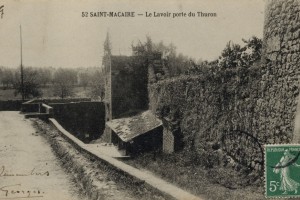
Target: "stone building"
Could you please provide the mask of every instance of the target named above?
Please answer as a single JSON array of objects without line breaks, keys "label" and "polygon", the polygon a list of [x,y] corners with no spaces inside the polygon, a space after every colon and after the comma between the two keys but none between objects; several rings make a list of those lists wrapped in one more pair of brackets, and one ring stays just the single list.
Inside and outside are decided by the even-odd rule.
[{"label": "stone building", "polygon": [[[208,76],[189,76],[176,79],[164,80],[149,86],[150,107],[153,112],[160,110],[164,117],[168,117],[168,112],[164,112],[164,107],[169,107],[168,110],[179,110],[181,114],[180,128],[189,146],[202,152],[221,150],[232,157],[240,164],[257,169],[262,169],[263,161],[262,149],[264,144],[300,143],[300,106],[299,102],[300,46],[300,0],[270,0],[266,2],[263,43],[261,62],[249,67],[247,74],[250,81],[242,84],[238,84],[235,71],[225,71],[231,76],[217,75],[213,73]],[[226,142],[221,142],[224,135],[228,138]],[[172,138],[168,137],[171,144]],[[227,77],[225,83],[223,77]]]},{"label": "stone building", "polygon": [[[108,142],[112,142],[125,152],[124,154],[133,154],[149,150],[162,149],[162,134],[163,132],[161,119],[154,120],[155,116],[151,111],[147,111],[149,102],[148,97],[148,84],[153,83],[163,78],[166,74],[163,68],[163,62],[161,53],[155,53],[143,55],[123,56],[115,56],[106,51],[103,60],[105,75],[105,96],[106,128],[102,138]],[[145,126],[141,131],[133,127],[140,127]],[[165,152],[173,152],[170,149],[175,149],[171,147]],[[124,139],[124,134],[128,135],[128,139]],[[147,121],[144,120],[146,116]]]},{"label": "stone building", "polygon": [[162,151],[162,144],[163,140],[162,136],[163,132],[162,121],[158,119],[155,115],[151,113],[152,112],[148,110],[135,115],[130,117],[126,117],[112,120],[107,122],[106,124],[111,130],[111,142],[117,146],[120,152],[124,155],[134,155],[145,152],[150,151]]},{"label": "stone building", "polygon": [[[180,125],[180,130],[191,147],[195,149],[213,150],[217,146],[243,163],[256,169],[262,169],[257,164],[246,161],[256,156],[255,162],[262,166],[263,156],[259,153],[263,144],[284,143],[300,143],[300,135],[299,72],[300,60],[300,0],[269,0],[266,4],[263,43],[261,62],[255,66],[250,67],[248,72],[252,79],[246,84],[238,84],[234,75],[228,77],[224,88],[223,78],[213,73],[209,76],[182,77],[155,82],[161,79],[164,74],[161,66],[162,60],[153,55],[144,60],[138,56],[126,57],[107,56],[106,66],[107,72],[107,89],[106,100],[107,121],[121,118],[123,114],[134,114],[134,111],[148,109],[148,102],[153,113],[159,111],[163,113],[161,117],[164,126],[163,143],[164,152],[172,152],[176,146],[176,134],[171,126],[172,119],[169,123],[170,113],[179,110],[180,117],[174,117],[180,120],[176,126]],[[136,75],[122,72],[125,68],[134,69],[127,66],[135,66],[137,70],[133,70]],[[220,145],[221,138],[227,134],[228,142]],[[234,70],[226,72],[235,74]],[[238,130],[240,134],[233,134]],[[232,134],[236,139],[231,138]],[[260,73],[251,73],[256,71]]]}]

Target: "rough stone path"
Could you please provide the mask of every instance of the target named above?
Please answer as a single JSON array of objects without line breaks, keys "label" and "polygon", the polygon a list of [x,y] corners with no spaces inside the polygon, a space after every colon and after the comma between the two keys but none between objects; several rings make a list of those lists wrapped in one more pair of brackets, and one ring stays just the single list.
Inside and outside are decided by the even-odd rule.
[{"label": "rough stone path", "polygon": [[17,199],[54,200],[58,200],[62,199],[67,200],[74,200],[85,199],[84,197],[80,196],[70,176],[66,174],[60,166],[57,159],[51,150],[50,146],[43,137],[38,135],[32,126],[30,120],[24,119],[24,116],[17,112],[11,111],[6,112],[2,111],[0,114],[0,199]]}]

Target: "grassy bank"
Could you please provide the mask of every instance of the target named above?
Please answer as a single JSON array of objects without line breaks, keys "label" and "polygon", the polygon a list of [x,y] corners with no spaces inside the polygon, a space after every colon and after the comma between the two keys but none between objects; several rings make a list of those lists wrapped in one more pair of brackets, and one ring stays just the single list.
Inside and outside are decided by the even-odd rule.
[{"label": "grassy bank", "polygon": [[215,200],[233,199],[238,200],[242,199],[245,200],[252,200],[265,199],[264,194],[263,182],[261,178],[254,177],[238,172],[233,169],[220,167],[205,169],[198,165],[193,164],[192,160],[187,159],[183,152],[170,155],[157,155],[150,153],[139,156],[124,162],[142,170],[147,170],[164,179],[196,195],[204,196],[208,199]]},{"label": "grassy bank", "polygon": [[139,182],[137,182],[129,177],[120,170],[116,170],[106,163],[96,159],[90,155],[83,152],[76,148],[63,137],[60,134],[57,129],[48,124],[43,121],[36,119],[32,119],[34,127],[37,129],[36,134],[44,136],[51,145],[52,149],[59,159],[62,166],[74,179],[76,186],[80,188],[80,192],[83,196],[87,196],[91,200],[125,200],[123,199],[132,200],[137,200],[141,199],[146,200],[161,200],[168,199],[159,193]]}]

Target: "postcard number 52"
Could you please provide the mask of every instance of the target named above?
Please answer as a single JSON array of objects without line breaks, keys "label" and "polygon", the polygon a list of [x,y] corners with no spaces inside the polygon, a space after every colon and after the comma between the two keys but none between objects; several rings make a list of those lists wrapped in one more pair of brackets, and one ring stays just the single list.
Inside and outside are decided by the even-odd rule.
[{"label": "postcard number 52", "polygon": [[270,185],[269,189],[271,192],[275,192],[276,191],[278,186],[279,186],[279,182],[274,181],[270,181]]},{"label": "postcard number 52", "polygon": [[88,17],[88,12],[82,12],[82,17]]}]

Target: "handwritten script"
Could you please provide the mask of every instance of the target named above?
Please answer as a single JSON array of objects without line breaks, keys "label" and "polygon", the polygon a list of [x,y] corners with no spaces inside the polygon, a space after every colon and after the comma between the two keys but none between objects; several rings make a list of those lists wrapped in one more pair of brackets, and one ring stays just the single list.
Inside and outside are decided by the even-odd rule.
[{"label": "handwritten script", "polygon": [[8,185],[2,186],[0,188],[0,199],[9,199],[30,198],[43,197],[44,192],[40,191],[39,189],[35,189],[31,190],[22,188],[22,185],[20,184],[16,184],[12,185]]},{"label": "handwritten script", "polygon": [[49,171],[39,171],[34,168],[28,171],[29,172],[21,173],[11,173],[7,171],[5,166],[1,166],[0,169],[0,177],[5,177],[22,176],[48,176],[50,175]]},{"label": "handwritten script", "polygon": [[0,14],[2,20],[4,13],[4,5],[1,5],[0,8]]}]

